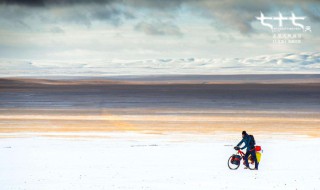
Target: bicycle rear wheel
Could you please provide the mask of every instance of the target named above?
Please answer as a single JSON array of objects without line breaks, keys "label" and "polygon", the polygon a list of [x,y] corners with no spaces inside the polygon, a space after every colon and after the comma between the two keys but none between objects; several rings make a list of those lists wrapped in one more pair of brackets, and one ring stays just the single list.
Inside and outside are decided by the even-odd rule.
[{"label": "bicycle rear wheel", "polygon": [[251,158],[251,154],[248,158],[249,165],[248,163],[249,167],[249,169],[252,170],[256,169],[255,168],[255,163],[253,159]]},{"label": "bicycle rear wheel", "polygon": [[241,160],[238,165],[234,164],[231,163],[231,160],[233,156],[234,155],[230,156],[230,158],[228,160],[228,165],[229,169],[234,170],[238,169],[240,165]]}]

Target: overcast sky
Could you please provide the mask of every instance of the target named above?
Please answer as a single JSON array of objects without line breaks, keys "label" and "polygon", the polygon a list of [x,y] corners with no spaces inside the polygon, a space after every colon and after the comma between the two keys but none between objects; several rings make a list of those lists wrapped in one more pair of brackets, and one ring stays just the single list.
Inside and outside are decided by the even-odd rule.
[{"label": "overcast sky", "polygon": [[[95,0],[91,1],[81,0],[0,0],[0,58],[6,59],[72,61],[84,60],[88,61],[122,59],[134,60],[139,59],[200,57],[205,58],[229,58],[253,56],[280,53],[320,52],[319,26],[320,16],[320,1],[314,0],[278,0],[274,1],[266,0],[256,0],[252,1],[240,0],[152,0]],[[290,16],[292,12],[297,16],[302,16],[306,17],[302,24],[311,26],[312,32],[303,33],[302,44],[291,44],[279,45],[272,43],[272,32],[266,27],[261,25],[257,18],[261,12],[266,16],[277,16],[280,11],[285,16]]]}]

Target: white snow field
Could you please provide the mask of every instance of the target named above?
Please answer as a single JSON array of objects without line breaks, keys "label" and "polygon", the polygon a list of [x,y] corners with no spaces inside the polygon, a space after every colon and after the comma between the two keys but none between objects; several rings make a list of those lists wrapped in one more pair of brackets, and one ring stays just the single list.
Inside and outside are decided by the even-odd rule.
[{"label": "white snow field", "polygon": [[28,137],[0,138],[0,190],[28,189],[32,190],[93,189],[171,189],[175,190],[198,189],[267,189],[301,189],[306,190],[320,189],[320,139],[313,138],[272,135],[268,136],[255,136],[257,143],[263,147],[263,153],[259,171],[244,170],[242,164],[238,170],[229,170],[227,166],[227,160],[234,151],[232,146],[240,141],[240,135],[184,135],[180,134],[162,135],[127,133],[110,134],[96,138],[67,138],[38,136]]}]

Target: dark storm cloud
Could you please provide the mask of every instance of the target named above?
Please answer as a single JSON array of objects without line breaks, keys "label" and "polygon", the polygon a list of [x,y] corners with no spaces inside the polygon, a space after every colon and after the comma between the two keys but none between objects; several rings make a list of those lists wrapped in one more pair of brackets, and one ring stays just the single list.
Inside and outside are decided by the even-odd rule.
[{"label": "dark storm cloud", "polygon": [[68,5],[87,4],[91,4],[93,3],[102,4],[110,3],[116,0],[0,0],[0,3],[10,5],[21,5],[33,7],[50,6],[57,6],[61,5],[64,6]]},{"label": "dark storm cloud", "polygon": [[0,3],[10,5],[19,5],[34,6],[42,6],[44,5],[44,1],[42,0],[0,0]]},{"label": "dark storm cloud", "polygon": [[[42,1],[37,3],[32,1],[27,1],[20,4],[16,1],[9,4],[4,4],[0,5],[0,25],[2,20],[3,24],[4,23],[2,27],[6,25],[12,25],[17,27],[21,24],[18,23],[25,23],[26,26],[33,27],[40,27],[46,24],[77,24],[87,26],[91,26],[92,22],[97,21],[110,23],[116,26],[120,24],[125,20],[135,18],[135,15],[129,10],[123,8],[116,4],[109,3],[105,4],[85,4],[84,0],[83,3],[71,4],[74,1],[68,1],[68,6],[59,6],[61,5],[50,1],[50,3]],[[42,7],[43,3],[44,3],[46,7]],[[112,2],[110,1],[103,1],[106,2]],[[60,0],[59,3],[63,3]],[[101,0],[96,2],[102,2]]]}]

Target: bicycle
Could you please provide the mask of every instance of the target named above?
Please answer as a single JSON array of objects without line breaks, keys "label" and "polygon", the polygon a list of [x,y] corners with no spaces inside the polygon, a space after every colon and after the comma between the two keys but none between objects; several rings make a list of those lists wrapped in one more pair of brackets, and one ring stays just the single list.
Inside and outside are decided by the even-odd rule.
[{"label": "bicycle", "polygon": [[[241,151],[239,147],[235,147],[235,150],[237,150],[237,153],[232,155],[228,160],[228,165],[229,169],[234,170],[238,169],[240,165],[241,160],[243,159],[243,165],[245,165],[245,161],[244,159],[245,153]],[[255,169],[255,164],[253,158],[252,159],[250,154],[248,158],[249,165],[249,169],[251,170]]]}]

